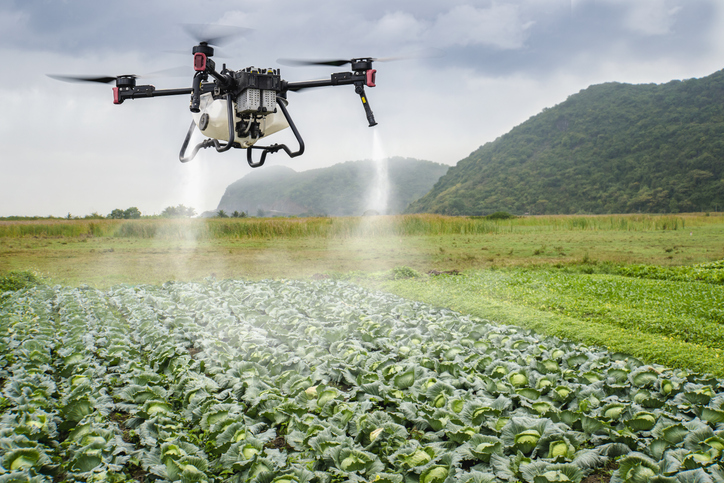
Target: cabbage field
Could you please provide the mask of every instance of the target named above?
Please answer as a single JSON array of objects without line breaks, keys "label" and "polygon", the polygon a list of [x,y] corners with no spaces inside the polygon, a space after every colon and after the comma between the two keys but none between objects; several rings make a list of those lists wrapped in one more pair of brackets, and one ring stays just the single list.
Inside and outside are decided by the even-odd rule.
[{"label": "cabbage field", "polygon": [[644,364],[636,359],[541,336],[521,328],[502,326],[442,309],[334,281],[208,281],[200,283],[167,283],[161,286],[117,286],[108,290],[39,286],[12,293],[0,301],[0,482],[41,481],[209,481],[268,483],[342,482],[477,483],[493,481],[580,482],[593,473],[618,482],[724,482],[724,381],[705,375]]}]

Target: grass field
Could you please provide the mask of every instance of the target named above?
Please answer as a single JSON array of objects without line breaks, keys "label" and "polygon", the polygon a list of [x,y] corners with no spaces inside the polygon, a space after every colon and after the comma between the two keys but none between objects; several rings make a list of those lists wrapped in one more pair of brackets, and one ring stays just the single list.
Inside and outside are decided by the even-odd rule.
[{"label": "grass field", "polygon": [[214,275],[218,278],[308,277],[322,272],[381,271],[397,266],[409,266],[421,272],[476,269],[495,267],[567,264],[589,261],[621,263],[641,263],[666,266],[698,263],[724,258],[724,216],[712,215],[659,216],[646,215],[529,217],[503,221],[424,215],[392,217],[352,218],[193,220],[135,220],[24,222],[0,222],[0,271],[21,270],[35,271],[63,284],[108,287],[118,283],[161,283],[168,280],[198,280]]}]

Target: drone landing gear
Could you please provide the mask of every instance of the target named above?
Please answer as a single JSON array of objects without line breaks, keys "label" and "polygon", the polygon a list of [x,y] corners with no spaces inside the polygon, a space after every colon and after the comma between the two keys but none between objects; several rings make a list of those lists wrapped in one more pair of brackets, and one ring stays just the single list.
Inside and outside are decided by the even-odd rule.
[{"label": "drone landing gear", "polygon": [[188,131],[179,154],[179,159],[183,164],[192,160],[200,149],[214,146],[217,152],[224,152],[228,150],[232,147],[240,147],[239,144],[234,142],[235,137],[234,126],[234,111],[231,93],[227,93],[227,120],[229,128],[229,142],[224,144],[215,139],[208,138],[195,146],[189,156],[184,156],[194,130],[196,123],[192,120],[191,124]]},{"label": "drone landing gear", "polygon": [[[183,163],[189,162],[193,159],[200,149],[214,147],[217,152],[223,152],[233,148],[241,148],[241,145],[235,141],[234,120],[234,109],[231,94],[227,94],[227,105],[229,132],[229,142],[225,143],[221,143],[216,139],[208,138],[196,145],[188,156],[185,155],[191,137],[196,126],[195,121],[192,121],[180,151],[179,160]],[[297,150],[293,151],[284,144],[274,144],[270,146],[258,146],[252,145],[247,148],[247,161],[250,167],[254,168],[262,166],[265,162],[267,154],[284,150],[290,158],[296,157],[302,155],[305,149],[304,142],[290,115],[283,101],[276,104],[281,110],[299,145]],[[252,149],[262,149],[261,159],[257,162],[252,161]]]},{"label": "drone landing gear", "polygon": [[[280,150],[284,150],[290,158],[294,158],[303,154],[305,149],[304,142],[294,123],[289,114],[284,101],[276,103],[281,110],[295,137],[299,145],[298,150],[293,152],[284,144],[275,144],[266,147],[262,146],[250,146],[247,150],[247,161],[250,167],[254,168],[262,166],[264,163],[268,153],[275,153]],[[256,164],[252,160],[252,149],[262,149],[260,160]]]}]

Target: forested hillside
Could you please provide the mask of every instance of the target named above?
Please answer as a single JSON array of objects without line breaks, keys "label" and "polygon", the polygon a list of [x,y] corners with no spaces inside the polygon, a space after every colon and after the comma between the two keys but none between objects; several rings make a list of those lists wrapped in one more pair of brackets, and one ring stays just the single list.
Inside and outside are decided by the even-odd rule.
[{"label": "forested hillside", "polygon": [[635,85],[612,83],[592,86],[570,97],[566,101],[535,116],[494,141],[481,147],[448,171],[426,196],[411,204],[406,211],[451,214],[483,215],[502,210],[517,214],[668,212],[681,212],[719,210],[724,209],[724,70],[706,77],[662,84]]},{"label": "forested hillside", "polygon": [[[261,212],[266,215],[308,215],[359,216],[369,209],[370,194],[376,182],[376,171],[373,161],[367,160],[341,163],[330,167],[298,172],[284,166],[270,166],[254,171],[228,186],[217,208],[230,214],[237,211],[255,215]],[[449,166],[410,158],[390,158],[386,163],[389,186],[387,214],[396,214],[401,212],[412,202],[429,191],[437,180],[448,170]]]}]

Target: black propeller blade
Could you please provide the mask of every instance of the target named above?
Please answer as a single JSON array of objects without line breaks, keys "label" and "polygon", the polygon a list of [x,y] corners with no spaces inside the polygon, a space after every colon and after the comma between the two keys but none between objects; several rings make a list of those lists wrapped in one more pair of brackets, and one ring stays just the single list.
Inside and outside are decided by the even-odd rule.
[{"label": "black propeller blade", "polygon": [[187,66],[180,66],[172,68],[156,71],[147,74],[139,75],[132,74],[119,76],[74,76],[47,74],[47,76],[60,81],[77,83],[80,82],[110,83],[115,82],[120,78],[130,79],[147,78],[185,77],[189,77],[193,76],[193,70]]},{"label": "black propeller blade", "polygon": [[408,57],[388,57],[384,58],[366,57],[362,57],[354,59],[313,60],[295,59],[285,59],[287,58],[276,59],[278,64],[290,66],[314,66],[314,65],[339,67],[347,64],[351,64],[361,60],[368,60],[374,62],[386,62],[406,59]]},{"label": "black propeller blade", "polygon": [[47,76],[52,78],[58,80],[66,82],[85,82],[108,83],[114,82],[118,79],[122,77],[129,78],[136,78],[140,76],[135,75],[113,76],[73,76],[57,75],[47,74]]},{"label": "black propeller blade", "polygon": [[351,62],[348,60],[329,60],[325,61],[321,60],[312,60],[290,59],[280,58],[282,59],[277,59],[277,63],[282,65],[293,66],[303,66],[320,65],[333,66],[340,67]]},{"label": "black propeller blade", "polygon": [[253,31],[252,29],[234,26],[213,24],[184,24],[183,27],[186,32],[199,43],[205,43],[209,45],[219,46],[228,43]]},{"label": "black propeller blade", "polygon": [[291,59],[285,58],[277,59],[277,62],[282,65],[293,66],[330,66],[339,67],[348,64],[356,64],[360,62],[388,62],[415,59],[441,57],[442,53],[436,49],[423,49],[425,50],[415,51],[404,55],[389,57],[362,57],[350,59],[327,59],[323,60],[301,59]]}]

